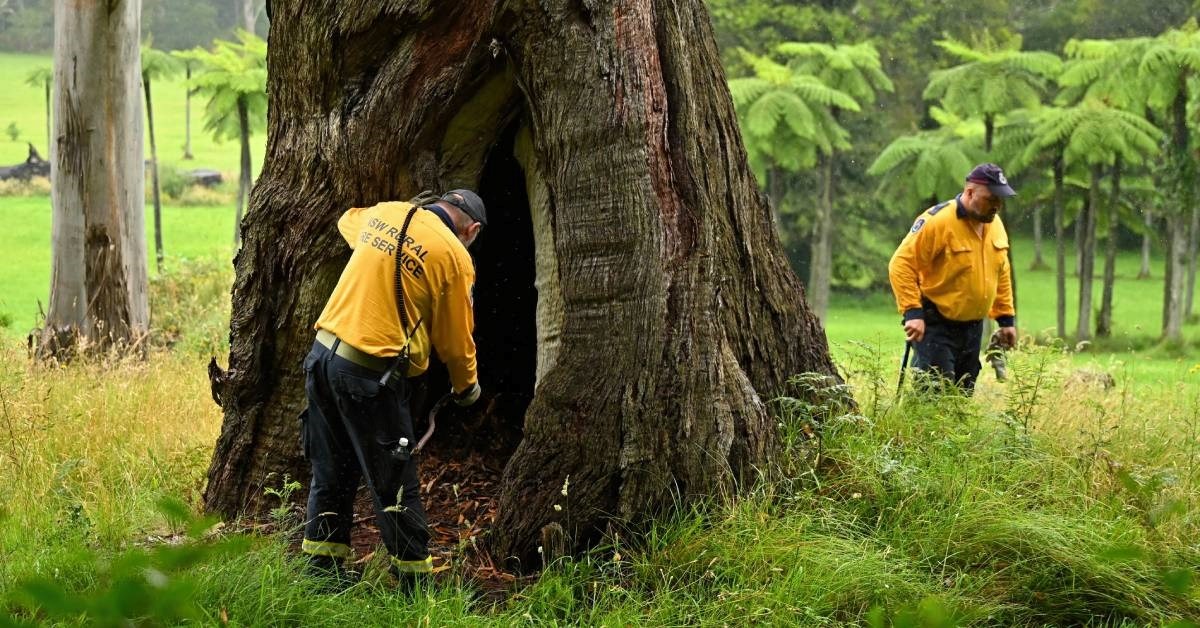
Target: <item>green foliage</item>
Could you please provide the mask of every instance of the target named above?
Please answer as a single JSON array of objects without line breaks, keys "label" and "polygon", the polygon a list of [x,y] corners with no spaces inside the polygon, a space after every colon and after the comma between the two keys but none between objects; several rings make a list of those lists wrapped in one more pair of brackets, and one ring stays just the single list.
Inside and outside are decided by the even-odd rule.
[{"label": "green foliage", "polygon": [[21,132],[19,128],[15,122],[10,122],[5,129],[5,133],[9,140],[14,142],[19,140],[21,136]]},{"label": "green foliage", "polygon": [[25,84],[34,87],[43,89],[53,84],[54,77],[52,67],[48,66],[38,66],[27,73],[25,77]]},{"label": "green foliage", "polygon": [[1162,134],[1155,126],[1140,116],[1106,105],[1100,101],[1089,100],[1075,107],[1047,109],[1045,114],[1039,117],[1032,133],[1031,141],[1021,159],[1021,163],[1030,163],[1035,160],[1037,154],[1060,148],[1068,163],[1096,164],[1109,165],[1118,155],[1126,162],[1137,164],[1158,153]]},{"label": "green foliage", "polygon": [[215,139],[239,139],[241,130],[238,115],[239,104],[247,108],[251,133],[264,128],[266,119],[266,42],[255,35],[239,30],[236,42],[221,40],[213,41],[213,50],[196,49],[173,53],[181,59],[198,63],[200,68],[193,76],[190,86],[200,94],[208,97],[205,113],[205,129],[211,132]]},{"label": "green foliage", "polygon": [[882,177],[878,194],[882,197],[895,200],[898,205],[908,209],[907,214],[912,214],[936,199],[951,199],[962,187],[962,179],[982,156],[977,143],[946,128],[932,131],[923,131],[896,139],[883,150],[866,171],[869,175]]},{"label": "green foliage", "polygon": [[962,117],[981,116],[986,120],[1019,108],[1035,108],[1040,105],[1049,79],[1054,79],[1062,70],[1061,58],[1051,52],[1020,51],[1021,39],[1015,36],[1006,42],[999,42],[985,30],[973,46],[953,39],[940,40],[935,43],[949,54],[965,62],[951,68],[932,72],[923,96],[928,100],[938,100],[946,110]]},{"label": "green foliage", "polygon": [[147,40],[141,48],[142,79],[147,82],[173,78],[179,75],[184,70],[184,61],[176,56],[154,48],[151,42]]}]

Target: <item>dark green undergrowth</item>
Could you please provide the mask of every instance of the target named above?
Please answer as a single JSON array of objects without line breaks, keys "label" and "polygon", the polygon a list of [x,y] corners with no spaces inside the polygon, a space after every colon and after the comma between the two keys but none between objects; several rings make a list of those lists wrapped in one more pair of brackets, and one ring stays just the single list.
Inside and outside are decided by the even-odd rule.
[{"label": "dark green undergrowth", "polygon": [[[776,402],[783,452],[765,479],[734,502],[693,505],[636,533],[627,530],[584,556],[558,562],[500,602],[485,598],[452,567],[432,590],[411,597],[398,594],[376,559],[368,563],[364,582],[338,594],[319,593],[319,583],[304,575],[285,535],[223,534],[170,500],[114,531],[87,522],[88,496],[68,500],[12,501],[19,508],[47,510],[37,517],[8,510],[0,524],[0,596],[8,623],[82,625],[463,625],[494,624],[581,625],[1163,626],[1189,626],[1200,614],[1195,570],[1200,561],[1195,511],[1197,468],[1195,391],[1184,387],[1139,400],[1118,389],[1074,391],[1064,384],[1059,357],[1049,348],[1034,348],[1013,358],[1011,382],[982,390],[977,397],[897,395],[885,360],[867,351],[846,363],[849,386],[831,386],[819,377],[796,378],[791,396]],[[33,530],[15,525],[16,520],[50,522]],[[9,407],[19,408],[21,399],[6,392]],[[202,478],[202,459],[189,471]],[[128,491],[156,490],[133,484]]]}]

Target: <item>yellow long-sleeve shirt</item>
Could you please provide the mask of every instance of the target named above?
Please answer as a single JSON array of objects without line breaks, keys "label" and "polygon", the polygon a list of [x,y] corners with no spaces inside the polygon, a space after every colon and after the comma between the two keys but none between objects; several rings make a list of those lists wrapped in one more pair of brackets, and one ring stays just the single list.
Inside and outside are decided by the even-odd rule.
[{"label": "yellow long-sleeve shirt", "polygon": [[472,334],[474,325],[472,295],[475,274],[473,263],[464,246],[436,213],[418,208],[407,231],[407,240],[399,252],[406,311],[410,329],[402,332],[394,287],[399,231],[412,204],[402,202],[387,202],[366,208],[351,208],[339,219],[337,228],[354,251],[314,328],[332,332],[345,343],[376,357],[396,357],[411,333],[409,376],[419,375],[427,369],[432,346],[447,365],[454,390],[462,392],[477,382],[476,349]]},{"label": "yellow long-sleeve shirt", "polygon": [[1009,241],[1004,225],[998,216],[992,223],[983,223],[982,235],[975,232],[975,225],[980,224],[965,217],[960,208],[961,199],[957,198],[931,208],[919,216],[891,259],[889,266],[889,277],[898,308],[906,320],[923,317],[922,296],[932,302],[943,317],[958,321],[980,320],[986,316],[996,319],[1003,326],[1012,325],[1015,314],[1008,257]]}]

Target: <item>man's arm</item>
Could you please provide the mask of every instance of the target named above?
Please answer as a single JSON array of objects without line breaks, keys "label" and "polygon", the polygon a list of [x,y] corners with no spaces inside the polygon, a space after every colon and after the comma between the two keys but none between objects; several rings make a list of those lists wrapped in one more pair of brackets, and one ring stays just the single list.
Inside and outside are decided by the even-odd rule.
[{"label": "man's arm", "polygon": [[1008,256],[1004,255],[1003,261],[997,288],[997,296],[988,315],[998,323],[1001,343],[1007,347],[1015,346],[1017,339],[1015,324],[1015,309],[1013,301],[1011,274],[1011,269]]},{"label": "man's arm", "polygon": [[924,329],[924,315],[919,284],[919,269],[929,264],[934,246],[932,230],[925,227],[929,217],[923,213],[916,221],[908,234],[897,249],[889,262],[889,279],[897,304],[898,310],[904,316],[906,338],[917,343],[923,339]]},{"label": "man's arm", "polygon": [[471,292],[474,281],[474,271],[468,260],[466,268],[460,262],[456,272],[451,275],[433,299],[433,319],[430,323],[431,339],[440,359],[447,365],[453,390],[457,393],[468,392],[476,386],[478,381],[475,343],[473,339],[473,306]]}]

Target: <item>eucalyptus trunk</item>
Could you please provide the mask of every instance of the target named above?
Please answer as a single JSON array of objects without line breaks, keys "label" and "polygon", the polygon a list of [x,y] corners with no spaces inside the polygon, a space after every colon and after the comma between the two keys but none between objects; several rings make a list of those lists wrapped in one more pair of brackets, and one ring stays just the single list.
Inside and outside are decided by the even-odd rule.
[{"label": "eucalyptus trunk", "polygon": [[53,136],[59,140],[51,145],[52,186],[52,254],[49,309],[38,343],[41,355],[59,355],[74,350],[79,342],[94,348],[137,345],[146,333],[149,315],[144,224],[144,180],[139,37],[141,0],[112,0],[107,3],[87,3],[59,0],[55,4],[54,95]]},{"label": "eucalyptus trunk", "polygon": [[1054,191],[1053,204],[1054,224],[1056,240],[1056,324],[1057,336],[1063,339],[1067,338],[1066,331],[1066,247],[1064,193],[1064,158],[1061,146],[1056,155],[1053,167]]},{"label": "eucalyptus trunk", "polygon": [[1171,180],[1172,204],[1167,210],[1166,225],[1169,232],[1169,243],[1165,261],[1163,311],[1163,338],[1172,342],[1182,342],[1182,330],[1186,317],[1187,281],[1189,274],[1187,259],[1189,220],[1195,195],[1194,182],[1194,161],[1189,152],[1189,137],[1190,133],[1187,117],[1188,94],[1186,77],[1181,74],[1180,85],[1172,105],[1172,124],[1171,147],[1167,165]]},{"label": "eucalyptus trunk", "polygon": [[830,154],[825,160],[822,193],[812,237],[809,281],[806,287],[808,292],[811,310],[820,320],[824,321],[828,308],[832,270],[832,244],[834,215],[833,206],[834,166],[835,154]]},{"label": "eucalyptus trunk", "polygon": [[1120,181],[1122,164],[1120,156],[1116,156],[1112,172],[1112,192],[1107,207],[1107,221],[1108,231],[1105,244],[1105,262],[1103,278],[1101,307],[1097,323],[1096,333],[1097,337],[1108,337],[1112,335],[1112,317],[1117,249],[1117,243],[1120,223],[1119,214]]},{"label": "eucalyptus trunk", "polygon": [[[243,226],[244,243],[236,258],[229,370],[212,367],[213,392],[225,413],[203,500],[208,509],[230,515],[263,512],[273,504],[262,492],[270,473],[306,478],[295,418],[304,404],[302,357],[312,344],[312,325],[341,272],[349,251],[334,225],[345,208],[410,197],[418,190],[475,187],[489,204],[489,224],[476,247],[479,362],[486,409],[517,389],[531,391],[528,404],[494,431],[513,430],[521,436],[504,469],[492,552],[534,566],[542,529],[561,525],[576,548],[597,541],[610,523],[634,526],[668,509],[737,493],[768,468],[778,439],[768,403],[797,372],[835,373],[824,334],[782,252],[766,200],[758,191],[749,167],[706,10],[701,0],[580,3],[548,0],[464,0],[431,12],[420,2],[274,0],[268,59],[269,128],[266,156]],[[561,303],[557,349],[545,355],[537,345],[546,311],[521,297],[552,273]],[[514,348],[543,360],[503,369],[496,352]],[[511,264],[511,272],[487,274],[499,264]],[[503,284],[518,270],[529,280]]]},{"label": "eucalyptus trunk", "polygon": [[1090,187],[1088,200],[1078,221],[1077,229],[1080,229],[1082,245],[1079,254],[1080,264],[1078,314],[1076,336],[1077,341],[1091,341],[1092,288],[1094,279],[1096,215],[1101,205],[1101,191],[1102,165],[1092,165],[1090,169]]}]

